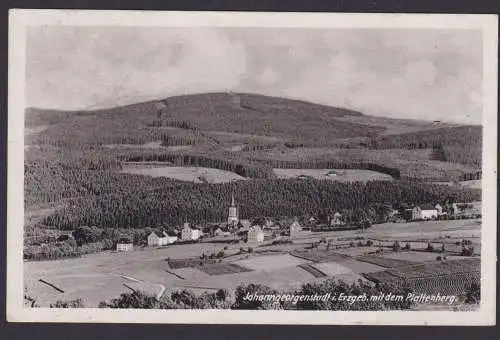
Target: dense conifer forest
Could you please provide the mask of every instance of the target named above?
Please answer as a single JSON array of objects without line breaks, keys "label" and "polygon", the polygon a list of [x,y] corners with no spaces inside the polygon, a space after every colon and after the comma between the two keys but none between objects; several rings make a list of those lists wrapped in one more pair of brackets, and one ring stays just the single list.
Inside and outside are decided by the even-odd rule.
[{"label": "dense conifer forest", "polygon": [[[344,117],[364,118],[359,112],[293,100],[255,95],[214,93],[170,98],[109,109],[90,111],[63,111],[32,109],[26,110],[26,126],[31,132],[25,136],[25,208],[28,213],[50,207],[50,213],[36,222],[45,228],[71,231],[82,226],[94,226],[101,230],[155,228],[161,226],[174,226],[186,220],[196,223],[224,220],[231,193],[236,196],[242,217],[251,218],[261,216],[286,217],[345,211],[358,216],[360,221],[377,205],[423,204],[450,201],[466,202],[480,200],[481,190],[435,185],[429,181],[468,180],[481,178],[481,126],[418,127],[423,130],[396,134],[384,134],[385,127],[340,120]],[[128,162],[144,163],[159,162],[165,165],[213,168],[234,172],[248,180],[214,184],[199,184],[169,179],[121,173]],[[394,181],[342,182],[323,180],[278,179],[272,168],[330,169],[359,169],[370,170],[391,175]]]}]

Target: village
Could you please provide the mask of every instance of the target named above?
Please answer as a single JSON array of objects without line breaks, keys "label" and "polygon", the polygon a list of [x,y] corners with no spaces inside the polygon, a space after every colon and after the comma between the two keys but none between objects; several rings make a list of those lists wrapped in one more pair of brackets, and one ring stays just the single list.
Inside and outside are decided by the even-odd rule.
[{"label": "village", "polygon": [[[151,247],[162,247],[175,244],[182,244],[199,242],[216,243],[235,243],[242,242],[252,245],[260,245],[266,241],[285,242],[290,241],[306,233],[353,230],[368,228],[374,223],[408,223],[420,221],[467,219],[476,219],[481,217],[481,202],[463,203],[447,203],[431,205],[416,205],[411,207],[402,204],[397,210],[387,205],[385,215],[377,221],[367,219],[361,223],[352,221],[351,216],[337,212],[331,215],[319,216],[298,217],[279,219],[268,218],[244,219],[239,219],[239,210],[233,195],[228,210],[227,221],[216,223],[208,223],[200,225],[192,225],[188,222],[184,222],[182,228],[170,230],[154,231],[149,234],[143,245]],[[136,240],[132,240],[122,237],[116,244],[116,251],[132,251],[135,244],[142,244]]]}]

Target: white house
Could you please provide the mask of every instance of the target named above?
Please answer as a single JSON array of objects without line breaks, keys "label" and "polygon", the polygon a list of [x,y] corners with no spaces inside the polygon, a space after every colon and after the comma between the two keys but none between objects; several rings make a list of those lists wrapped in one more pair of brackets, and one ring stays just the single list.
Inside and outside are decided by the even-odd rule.
[{"label": "white house", "polygon": [[165,231],[164,233],[163,231],[164,238],[168,239],[167,240],[167,244],[171,244],[176,242],[178,239],[177,233],[173,231]]},{"label": "white house", "polygon": [[193,240],[197,240],[200,238],[201,234],[200,230],[196,228],[191,228],[189,225],[189,223],[184,223],[184,226],[181,232],[181,239],[184,241]]},{"label": "white house", "polygon": [[426,210],[421,210],[421,219],[427,220],[429,219],[433,219],[437,218],[438,214],[438,210],[434,209],[424,209]]},{"label": "white house", "polygon": [[173,232],[162,232],[161,234],[155,233],[157,232],[152,232],[147,238],[148,246],[162,246],[174,243],[178,239],[177,235]]},{"label": "white house", "polygon": [[259,225],[254,225],[249,228],[247,235],[247,243],[262,243],[264,240],[264,233]]},{"label": "white house", "polygon": [[296,235],[302,230],[302,226],[300,224],[296,219],[289,227],[289,232],[291,237],[295,236]]},{"label": "white house", "polygon": [[342,220],[342,215],[338,212],[334,212],[336,213],[332,215],[330,219],[330,226],[340,226],[344,225],[344,222]]},{"label": "white house", "polygon": [[133,249],[133,244],[130,240],[124,239],[123,238],[119,240],[116,246],[116,250],[119,251],[132,251]]},{"label": "white house", "polygon": [[437,218],[438,214],[438,210],[434,208],[430,208],[426,207],[422,208],[418,206],[417,206],[412,209],[412,220],[426,220],[433,219]]},{"label": "white house", "polygon": [[443,212],[443,208],[438,202],[435,206],[435,210],[436,209],[439,216],[447,214],[445,213],[447,212]]}]

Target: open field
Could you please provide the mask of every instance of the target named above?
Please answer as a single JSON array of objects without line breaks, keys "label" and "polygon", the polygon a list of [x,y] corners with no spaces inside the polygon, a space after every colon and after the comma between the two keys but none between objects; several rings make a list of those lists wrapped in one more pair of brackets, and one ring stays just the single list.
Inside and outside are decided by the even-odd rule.
[{"label": "open field", "polygon": [[[352,247],[336,249],[335,250],[336,253],[344,255],[353,257],[374,253],[378,250],[379,250],[379,247],[369,246],[371,247],[362,246],[364,247]],[[361,241],[365,244],[367,242],[365,241]]]},{"label": "open field", "polygon": [[393,275],[406,278],[408,279],[428,276],[459,273],[466,272],[475,272],[480,271],[480,257],[470,257],[466,259],[439,261],[421,264],[401,268],[391,269],[388,271]]},{"label": "open field", "polygon": [[380,255],[380,257],[390,259],[419,262],[432,262],[436,261],[436,256],[442,256],[440,257],[446,256],[448,260],[468,258],[463,256],[458,256],[443,254],[433,252],[411,251],[400,251],[398,252],[393,252],[385,254]]},{"label": "open field", "polygon": [[459,259],[420,264],[378,272],[366,273],[363,275],[368,279],[377,282],[399,284],[406,283],[416,294],[425,293],[423,294],[459,295],[464,294],[468,286],[475,282],[480,282],[480,258],[468,258],[466,259]]},{"label": "open field", "polygon": [[347,267],[337,262],[326,262],[322,263],[317,263],[313,266],[328,276],[334,276],[346,274],[351,274],[354,272]]},{"label": "open field", "polygon": [[181,151],[193,149],[194,145],[186,145],[166,146],[162,145],[162,141],[154,141],[143,144],[110,144],[104,145],[106,148],[113,149],[158,149],[166,151]]},{"label": "open field", "polygon": [[413,132],[417,131],[456,126],[456,125],[441,122],[437,123],[426,121],[403,119],[399,119],[377,116],[362,115],[364,116],[346,116],[338,118],[338,120],[354,123],[363,124],[370,126],[376,126],[385,128],[381,135],[397,134]]},{"label": "open field", "polygon": [[[312,240],[316,241],[324,237],[333,241],[332,245],[342,244],[355,237],[388,239],[402,237],[406,239],[436,238],[459,233],[479,236],[480,223],[470,220],[395,224],[391,223],[376,225],[362,233],[358,231],[347,231],[310,233],[308,243],[277,245],[255,248],[253,253],[238,254],[242,243],[232,244],[200,243],[168,246],[164,248],[153,247],[126,253],[104,252],[79,258],[49,261],[24,262],[24,281],[29,295],[36,297],[42,307],[60,300],[83,298],[85,306],[96,306],[99,302],[117,297],[122,293],[131,291],[125,285],[154,294],[184,289],[192,290],[197,293],[224,288],[233,291],[238,284],[260,283],[282,291],[299,288],[304,283],[321,281],[331,276],[349,282],[362,278],[361,274],[371,279],[400,281],[403,277],[414,282],[415,287],[423,286],[431,289],[462,290],[463,286],[452,275],[465,275],[464,282],[469,282],[470,276],[478,270],[481,257],[454,260],[450,255],[446,261],[439,262],[426,260],[439,254],[414,252],[391,253],[389,249],[378,257],[386,266],[392,258],[412,261],[418,263],[409,267],[385,268],[373,263],[359,261],[354,257],[377,247],[352,247],[326,251],[324,243],[317,249],[304,249]],[[220,252],[226,245],[225,256],[221,261],[205,267],[187,263],[176,269],[172,269],[166,259],[182,261],[190,258],[198,260],[202,253],[210,254]],[[45,280],[64,290],[63,294],[38,280]],[[327,276],[314,274],[299,265],[310,266]],[[423,281],[422,277],[431,277],[430,281]],[[276,251],[274,255],[262,251]],[[292,251],[293,256],[285,252]],[[447,275],[446,279],[438,279]]]},{"label": "open field", "polygon": [[460,186],[467,188],[471,188],[480,189],[482,188],[482,181],[480,180],[472,180],[468,181],[464,181],[460,182]]},{"label": "open field", "polygon": [[357,169],[353,170],[337,169],[281,169],[275,168],[273,170],[277,177],[286,179],[298,177],[302,175],[311,177],[317,179],[322,179],[346,182],[351,181],[391,180],[393,179],[390,175],[368,170]]},{"label": "open field", "polygon": [[245,180],[245,178],[229,171],[226,171],[213,168],[195,167],[177,167],[173,166],[153,167],[146,166],[145,168],[133,167],[125,168],[122,172],[127,173],[145,175],[155,177],[165,177],[183,181],[187,181],[191,182],[200,183],[206,182],[211,183],[217,183],[230,182],[236,180]]},{"label": "open field", "polygon": [[251,158],[262,161],[313,162],[319,160],[332,160],[349,164],[356,163],[369,162],[399,169],[402,177],[412,177],[426,179],[432,179],[432,181],[449,181],[454,178],[465,173],[472,173],[480,170],[476,167],[455,163],[432,160],[432,149],[417,149],[413,150],[403,149],[388,149],[384,150],[368,149],[344,149],[320,147],[305,147],[284,150],[276,148],[275,149],[259,151]]},{"label": "open field", "polygon": [[225,262],[223,263],[216,263],[204,265],[199,267],[200,269],[201,270],[210,275],[215,275],[234,274],[244,272],[251,271],[251,269],[249,269],[235,263],[229,263]]},{"label": "open field", "polygon": [[298,265],[309,262],[304,260],[285,254],[287,255],[267,255],[255,257],[245,260],[235,262],[235,264],[254,270],[271,270],[280,268],[291,267]]},{"label": "open field", "polygon": [[360,261],[388,268],[402,267],[412,265],[417,263],[417,262],[398,259],[390,258],[386,258],[378,256],[358,256],[356,259]]},{"label": "open field", "polygon": [[315,250],[303,251],[295,251],[291,253],[292,255],[312,262],[319,263],[325,262],[340,261],[346,259],[346,256],[330,251],[319,249],[313,249]]}]

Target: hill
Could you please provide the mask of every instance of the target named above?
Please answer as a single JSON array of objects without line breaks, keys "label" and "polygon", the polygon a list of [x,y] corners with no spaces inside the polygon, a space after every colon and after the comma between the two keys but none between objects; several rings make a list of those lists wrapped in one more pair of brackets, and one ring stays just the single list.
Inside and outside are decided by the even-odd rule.
[{"label": "hill", "polygon": [[[297,212],[314,213],[323,203],[315,199],[316,195],[327,197],[329,189],[340,188],[345,192],[360,193],[360,184],[347,181],[341,186],[320,180],[312,180],[306,184],[277,179],[275,169],[342,169],[375,171],[392,177],[394,184],[380,183],[380,187],[391,186],[393,192],[384,199],[373,196],[370,200],[359,198],[360,202],[344,207],[350,209],[368,209],[371,204],[384,203],[389,196],[418,181],[421,194],[411,200],[424,203],[451,196],[477,199],[478,191],[456,187],[436,188],[427,182],[480,178],[481,127],[476,127],[368,116],[356,111],[289,99],[241,93],[208,93],[173,97],[114,108],[85,111],[61,111],[32,108],[26,109],[26,128],[31,133],[24,138],[29,147],[25,151],[25,211],[51,211],[55,208],[68,210],[68,204],[75,207],[70,216],[59,210],[46,219],[50,228],[70,228],[71,224],[90,223],[111,225],[115,222],[126,223],[117,216],[104,217],[99,211],[105,208],[121,214],[130,207],[123,200],[135,203],[156,199],[173,202],[170,209],[163,205],[156,210],[144,210],[152,221],[161,221],[171,214],[173,223],[190,211],[194,214],[192,202],[203,209],[195,213],[199,221],[220,218],[222,197],[233,187],[213,184],[188,185],[184,182],[162,178],[153,181],[149,176],[123,173],[124,168],[134,161],[135,166],[184,167],[192,173],[178,178],[192,178],[193,168],[202,167],[229,171],[252,181],[234,184],[244,192],[253,192],[244,202],[248,207],[248,216],[256,214],[264,205],[266,213],[292,214],[290,207],[309,202],[309,208]],[[330,201],[329,210],[342,208],[340,201],[333,205]],[[379,187],[368,184],[371,193],[380,192]],[[165,187],[171,188],[163,197],[156,197]],[[266,202],[251,209],[254,200]],[[272,204],[277,200],[281,201],[279,210]],[[146,223],[142,217],[133,223]]]},{"label": "hill", "polygon": [[[184,130],[223,132],[251,135],[256,138],[270,136],[283,142],[306,143],[310,145],[326,144],[335,139],[340,138],[373,136],[382,131],[381,127],[342,121],[335,118],[350,116],[361,116],[359,112],[299,101],[257,95],[243,94],[211,93],[171,97],[164,100],[146,102],[108,109],[85,111],[72,111],[68,112],[36,109],[32,108],[27,111],[27,126],[50,125],[47,132],[40,136],[41,140],[45,139],[88,144],[107,144],[124,143],[124,139],[131,144],[141,144],[161,139],[166,135],[174,133],[172,128],[180,128]],[[205,135],[198,131],[197,135]],[[213,136],[207,140],[215,140]],[[69,131],[71,135],[64,135]]]}]

